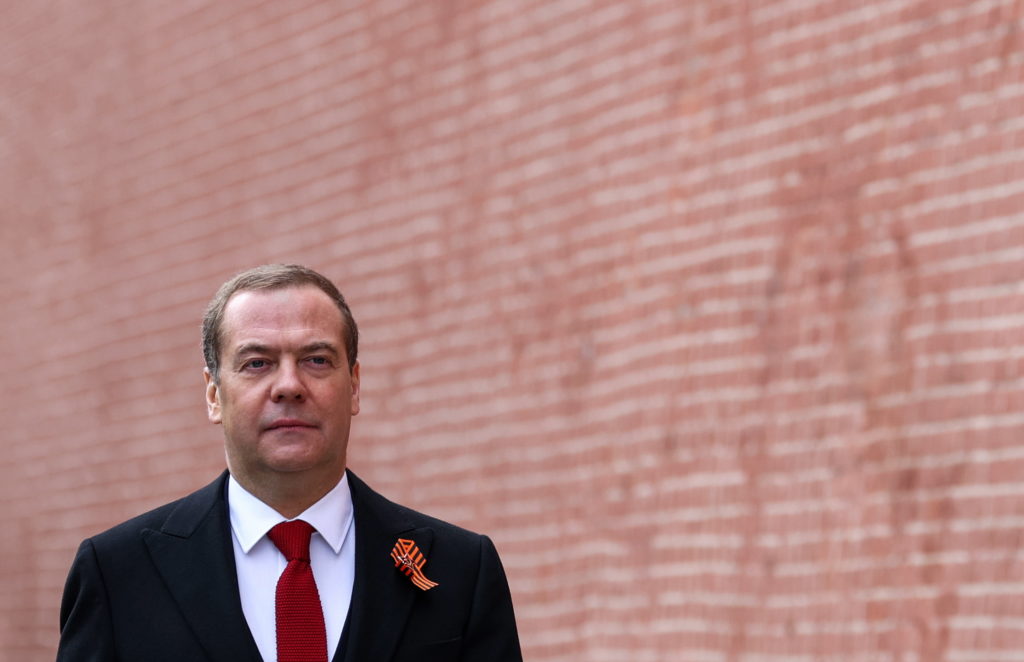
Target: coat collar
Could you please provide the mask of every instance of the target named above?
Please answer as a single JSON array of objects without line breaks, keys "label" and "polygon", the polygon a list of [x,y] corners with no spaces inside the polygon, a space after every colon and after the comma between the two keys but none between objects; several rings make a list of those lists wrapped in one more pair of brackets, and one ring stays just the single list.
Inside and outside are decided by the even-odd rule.
[{"label": "coat collar", "polygon": [[216,481],[178,502],[159,531],[148,529],[141,532],[153,561],[186,620],[211,660],[262,660],[246,623],[240,602],[225,492],[227,475],[226,470]]},{"label": "coat collar", "polygon": [[356,533],[355,577],[348,635],[344,658],[337,656],[334,662],[358,662],[364,660],[390,660],[403,631],[415,598],[420,591],[395,567],[390,554],[399,536],[414,539],[424,555],[428,556],[434,535],[430,528],[416,528],[405,509],[377,494],[349,470],[348,474],[353,499]]}]

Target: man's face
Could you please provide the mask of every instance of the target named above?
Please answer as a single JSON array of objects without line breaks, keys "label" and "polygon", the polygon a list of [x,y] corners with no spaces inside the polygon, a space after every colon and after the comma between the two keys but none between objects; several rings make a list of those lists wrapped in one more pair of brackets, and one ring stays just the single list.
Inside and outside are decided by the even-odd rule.
[{"label": "man's face", "polygon": [[359,412],[359,365],[349,371],[343,338],[343,321],[340,311],[326,294],[311,285],[273,290],[242,291],[232,296],[224,309],[221,331],[219,383],[206,371],[206,392],[209,420],[223,425],[229,470],[246,489],[291,476],[315,481],[338,480],[344,470],[351,418]]}]

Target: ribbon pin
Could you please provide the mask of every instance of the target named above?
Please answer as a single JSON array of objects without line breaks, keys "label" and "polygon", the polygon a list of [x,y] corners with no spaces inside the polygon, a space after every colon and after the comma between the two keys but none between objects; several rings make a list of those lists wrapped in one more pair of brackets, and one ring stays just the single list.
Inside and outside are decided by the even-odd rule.
[{"label": "ribbon pin", "polygon": [[426,578],[422,572],[422,568],[426,560],[413,540],[399,538],[391,552],[391,556],[395,563],[395,567],[408,576],[416,587],[426,591],[438,585]]}]

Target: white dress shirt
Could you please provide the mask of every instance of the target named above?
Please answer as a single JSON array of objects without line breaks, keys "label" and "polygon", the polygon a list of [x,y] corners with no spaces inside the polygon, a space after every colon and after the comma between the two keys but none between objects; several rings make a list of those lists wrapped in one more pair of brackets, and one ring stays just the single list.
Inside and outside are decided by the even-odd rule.
[{"label": "white dress shirt", "polygon": [[[277,661],[275,599],[277,582],[288,562],[266,535],[271,528],[286,519],[272,508],[244,489],[232,476],[228,484],[228,501],[235,561],[242,609],[263,660],[273,662]],[[354,578],[355,536],[351,495],[346,473],[336,487],[297,517],[309,523],[315,530],[310,541],[310,561],[324,614],[327,638],[328,661],[334,658],[349,609]]]}]

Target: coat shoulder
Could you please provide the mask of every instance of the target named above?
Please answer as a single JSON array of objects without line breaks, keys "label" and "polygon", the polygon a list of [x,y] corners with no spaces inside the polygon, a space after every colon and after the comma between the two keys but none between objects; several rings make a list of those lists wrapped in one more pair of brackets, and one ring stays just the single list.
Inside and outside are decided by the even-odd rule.
[{"label": "coat shoulder", "polygon": [[392,501],[375,491],[349,470],[348,476],[354,504],[356,504],[357,513],[364,513],[391,524],[393,528],[421,529],[425,528],[430,529],[447,540],[455,542],[464,542],[475,547],[479,545],[483,535],[473,531]]},{"label": "coat shoulder", "polygon": [[131,518],[93,536],[88,540],[99,550],[115,550],[124,547],[127,542],[139,540],[142,532],[146,530],[155,530],[180,535],[188,535],[222,497],[226,476],[226,472],[206,486],[188,495],[157,507]]}]

